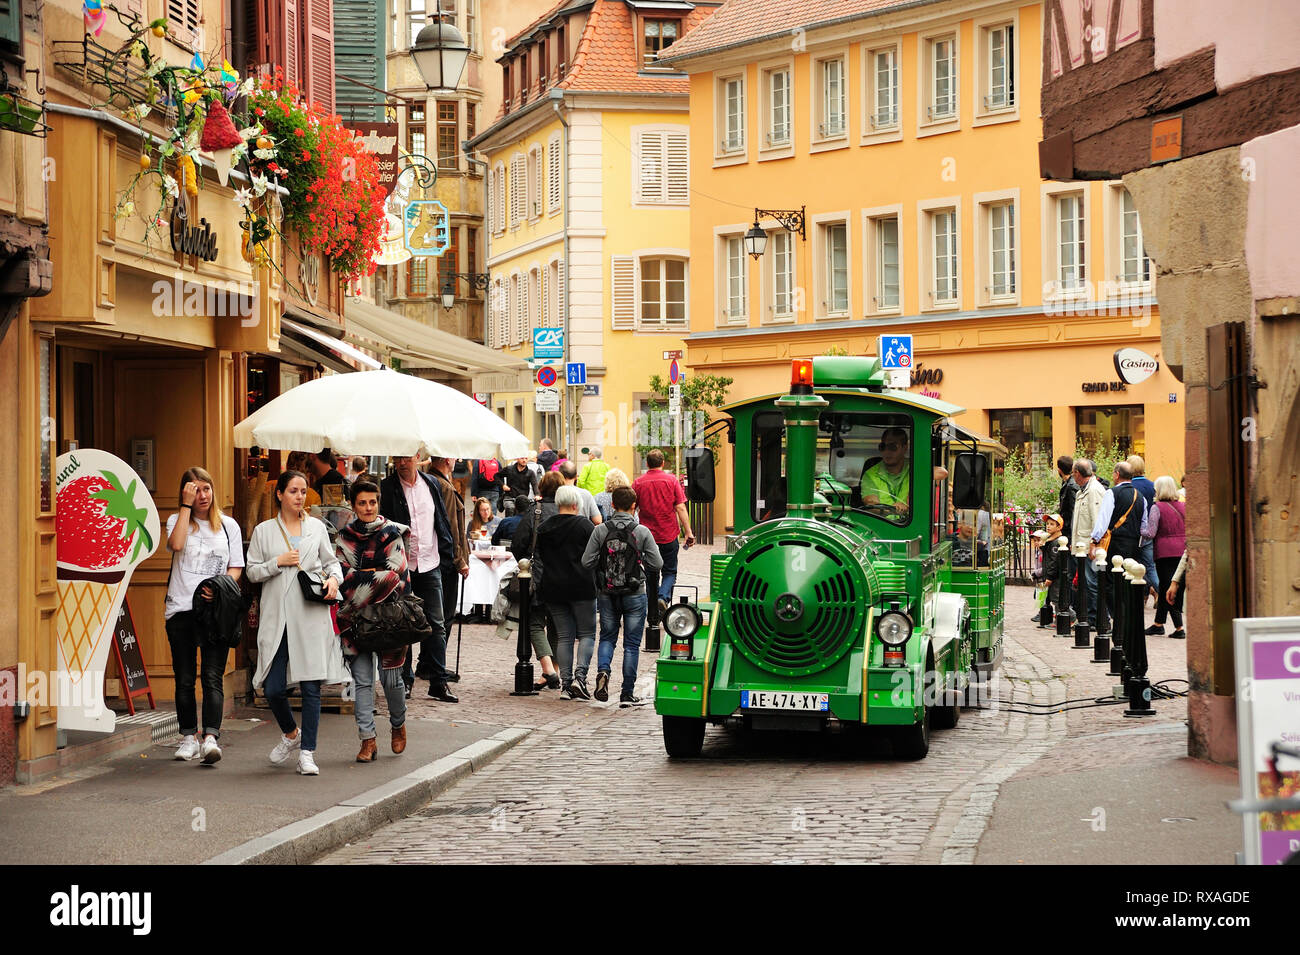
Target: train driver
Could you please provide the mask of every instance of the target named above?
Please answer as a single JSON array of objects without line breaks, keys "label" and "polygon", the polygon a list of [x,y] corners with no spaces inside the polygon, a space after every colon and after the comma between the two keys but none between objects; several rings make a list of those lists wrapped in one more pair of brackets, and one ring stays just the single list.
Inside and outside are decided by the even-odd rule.
[{"label": "train driver", "polygon": [[882,434],[878,447],[882,455],[881,460],[866,470],[861,477],[860,493],[863,503],[894,511],[901,519],[906,520],[910,515],[910,483],[909,440],[907,432],[901,427],[888,427]]}]

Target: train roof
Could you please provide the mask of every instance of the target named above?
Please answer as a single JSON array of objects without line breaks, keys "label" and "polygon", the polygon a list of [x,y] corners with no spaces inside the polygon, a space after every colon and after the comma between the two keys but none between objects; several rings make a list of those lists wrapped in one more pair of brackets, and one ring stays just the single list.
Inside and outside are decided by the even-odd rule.
[{"label": "train roof", "polygon": [[969,442],[973,442],[981,448],[994,450],[1005,456],[1009,453],[1008,449],[997,440],[953,422],[949,421],[945,428],[945,438],[950,440],[955,439]]},{"label": "train roof", "polygon": [[[918,394],[890,389],[876,389],[865,387],[839,387],[819,388],[814,385],[815,394],[824,396],[837,395],[875,398],[927,411],[939,417],[947,417],[964,412],[965,408],[941,400]],[[785,396],[789,392],[777,392],[726,404],[718,409],[727,412],[755,404],[768,403]]]},{"label": "train roof", "polygon": [[[876,398],[927,411],[939,417],[947,417],[964,412],[966,408],[924,395],[885,387],[885,374],[879,359],[871,356],[818,356],[813,359],[813,391],[820,395],[851,395]],[[755,397],[725,405],[719,410],[726,411],[758,403],[770,402],[783,396],[785,392]]]}]

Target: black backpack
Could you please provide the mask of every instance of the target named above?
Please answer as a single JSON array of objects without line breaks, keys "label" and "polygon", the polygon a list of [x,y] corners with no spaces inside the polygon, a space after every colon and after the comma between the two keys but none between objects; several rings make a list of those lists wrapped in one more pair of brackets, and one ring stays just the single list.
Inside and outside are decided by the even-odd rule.
[{"label": "black backpack", "polygon": [[596,581],[599,591],[607,595],[626,595],[639,593],[644,585],[645,575],[640,554],[635,541],[636,525],[628,521],[610,522],[608,532],[602,544],[596,567]]}]

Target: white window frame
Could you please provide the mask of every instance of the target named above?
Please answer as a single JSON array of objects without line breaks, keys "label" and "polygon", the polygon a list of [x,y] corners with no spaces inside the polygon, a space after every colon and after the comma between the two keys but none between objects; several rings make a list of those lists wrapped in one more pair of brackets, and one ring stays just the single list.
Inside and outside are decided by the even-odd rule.
[{"label": "white window frame", "polygon": [[[1017,121],[1020,117],[1020,87],[1023,63],[1017,53],[1025,38],[1021,35],[1018,10],[995,17],[974,20],[973,31],[975,46],[975,73],[977,94],[975,99],[973,126],[983,126]],[[1011,68],[1010,87],[1010,102],[1000,106],[990,105],[993,67],[991,45],[993,32],[1008,27],[1012,30],[1012,43],[1009,51]]]},{"label": "white window frame", "polygon": [[547,167],[548,171],[547,182],[547,206],[549,215],[558,215],[562,210],[563,196],[562,179],[564,166],[561,142],[561,138],[558,132],[550,137],[547,146]]},{"label": "white window frame", "polygon": [[[680,336],[690,330],[690,282],[689,249],[644,249],[634,253],[636,260],[635,286],[636,290],[636,332],[665,333]],[[660,290],[665,296],[662,302],[664,318],[657,323],[649,323],[643,316],[644,264],[648,259],[661,262],[678,261],[683,264],[683,302],[684,320],[674,324],[668,324],[666,316],[666,296],[667,277],[666,270],[661,270],[659,282]]]},{"label": "white window frame", "polygon": [[[902,137],[901,82],[901,68],[902,52],[901,39],[882,43],[862,44],[861,61],[862,88],[860,118],[861,130],[860,141],[863,145],[901,141]],[[885,125],[877,125],[877,55],[893,54],[893,77],[894,75],[892,123]]]},{"label": "white window frame", "polygon": [[526,174],[527,182],[527,220],[531,222],[541,218],[543,205],[542,198],[544,183],[544,170],[541,144],[533,144],[528,150]]},{"label": "white window frame", "polygon": [[[849,110],[848,81],[848,52],[844,50],[813,57],[810,66],[810,107],[809,112],[810,134],[810,152],[818,152],[847,147],[848,143]],[[831,94],[827,87],[826,76],[827,65],[837,63],[840,71],[839,86],[841,128],[828,132],[828,121]]]},{"label": "white window frame", "polygon": [[[717,77],[715,84],[714,166],[732,165],[746,162],[748,158],[747,125],[747,73],[741,72]],[[739,94],[738,137],[728,136],[733,131],[730,125],[731,109],[730,89],[732,83],[739,83]]]},{"label": "white window frame", "polygon": [[[655,124],[632,127],[633,147],[631,151],[633,192],[633,206],[689,206],[690,190],[690,146],[688,125]],[[659,175],[656,182],[647,181],[642,161],[648,138],[659,138]],[[674,170],[678,175],[678,180],[674,182]],[[674,150],[674,137],[678,145]]]},{"label": "white window frame", "polygon": [[527,160],[523,152],[516,152],[511,156],[510,167],[509,195],[508,199],[510,212],[509,217],[509,227],[513,230],[518,228],[527,218]]},{"label": "white window frame", "polygon": [[[862,213],[864,300],[863,315],[870,316],[902,314],[907,288],[905,273],[905,231],[903,227],[903,205],[897,204],[865,209]],[[898,303],[891,305],[881,303],[882,264],[880,260],[880,224],[891,219],[897,223],[897,237]]]},{"label": "white window frame", "polygon": [[[750,226],[747,222],[714,227],[714,233],[715,325],[719,327],[747,327],[749,323],[751,260],[744,248],[743,235]],[[732,239],[739,243],[739,265],[742,271],[738,287],[741,294],[741,314],[731,314],[731,261],[729,257],[729,250]]]},{"label": "white window frame", "polygon": [[[762,225],[767,234],[767,244],[765,253],[760,262],[762,269],[761,298],[759,320],[760,325],[793,323],[797,321],[803,296],[798,280],[798,248],[800,240],[797,234],[790,232],[769,219],[770,225]],[[787,244],[788,270],[788,288],[784,310],[777,311],[777,269],[780,257],[777,252],[778,243]]]},{"label": "white window frame", "polygon": [[[1048,182],[1041,185],[1042,206],[1041,211],[1042,233],[1043,303],[1091,301],[1094,278],[1093,247],[1091,240],[1091,209],[1093,192],[1088,182]],[[1072,195],[1081,197],[1083,252],[1083,278],[1081,286],[1063,289],[1061,281],[1061,235],[1059,199]]]},{"label": "white window frame", "polygon": [[[961,82],[962,68],[959,27],[954,24],[945,28],[918,35],[918,62],[921,66],[917,71],[918,93],[917,105],[918,113],[917,138],[955,131],[961,129]],[[936,104],[935,94],[936,90],[935,57],[937,43],[952,42],[952,51],[949,89],[953,111],[951,115],[932,115]]]},{"label": "white window frame", "polygon": [[[793,132],[795,115],[794,106],[794,77],[793,60],[788,59],[777,62],[761,64],[758,69],[760,88],[760,112],[762,133],[758,146],[758,161],[790,157],[794,155]],[[773,113],[774,103],[772,81],[775,74],[784,74],[786,79],[785,100],[785,139],[773,141],[772,137],[775,126]]]},{"label": "white window frame", "polygon": [[529,330],[528,340],[531,340],[531,331],[543,326],[542,313],[544,307],[542,292],[542,276],[541,267],[537,262],[530,266],[527,278],[527,296],[525,302],[527,310],[527,326]]},{"label": "white window frame", "polygon": [[[810,223],[813,241],[813,277],[810,295],[813,305],[813,316],[815,320],[848,319],[853,313],[853,229],[850,224],[852,218],[849,210],[842,210],[812,216]],[[830,254],[828,239],[830,226],[844,226],[845,250],[845,306],[842,310],[833,307],[829,258]]]},{"label": "white window frame", "polygon": [[[921,201],[917,202],[918,242],[919,312],[955,311],[961,309],[963,292],[962,272],[963,268],[963,249],[962,200],[960,196],[953,196]],[[955,298],[951,300],[936,300],[936,238],[935,233],[936,215],[950,211],[954,215],[955,283]]]},{"label": "white window frame", "polygon": [[1139,272],[1143,258],[1147,263],[1147,277],[1132,281],[1126,280],[1124,274],[1124,232],[1125,228],[1123,198],[1128,191],[1120,180],[1106,183],[1103,223],[1105,254],[1105,274],[1098,283],[1099,291],[1096,297],[1101,300],[1119,295],[1129,296],[1150,294],[1154,290],[1155,265],[1144,251],[1140,216],[1134,206],[1134,214],[1137,218],[1137,237],[1140,251]]},{"label": "white window frame", "polygon": [[564,327],[564,321],[563,311],[565,306],[564,287],[564,270],[562,261],[558,256],[550,259],[547,265],[546,292],[546,300],[548,304],[545,323],[547,327]]},{"label": "white window frame", "polygon": [[494,167],[496,175],[495,180],[496,197],[495,202],[495,219],[491,224],[493,233],[499,235],[506,231],[507,213],[506,165],[503,160],[498,160]]},{"label": "white window frame", "polygon": [[[973,198],[976,220],[972,246],[975,258],[976,306],[993,306],[1019,305],[1021,301],[1024,245],[1023,211],[1019,189],[1007,189],[974,194]],[[993,258],[995,250],[993,230],[998,218],[995,208],[1007,205],[1012,208],[1013,235],[1011,248],[1012,264],[1010,275],[1014,288],[1012,292],[996,293],[993,287],[994,271]]]}]

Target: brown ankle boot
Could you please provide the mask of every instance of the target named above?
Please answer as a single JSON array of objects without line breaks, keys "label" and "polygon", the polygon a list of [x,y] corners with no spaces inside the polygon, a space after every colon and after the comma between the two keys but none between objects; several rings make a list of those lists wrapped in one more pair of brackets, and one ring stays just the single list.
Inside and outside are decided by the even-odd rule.
[{"label": "brown ankle boot", "polygon": [[391,738],[392,751],[395,755],[400,754],[406,749],[406,728],[404,726],[392,729]]},{"label": "brown ankle boot", "polygon": [[375,761],[377,754],[377,746],[374,738],[361,740],[361,747],[355,760],[362,763]]}]

